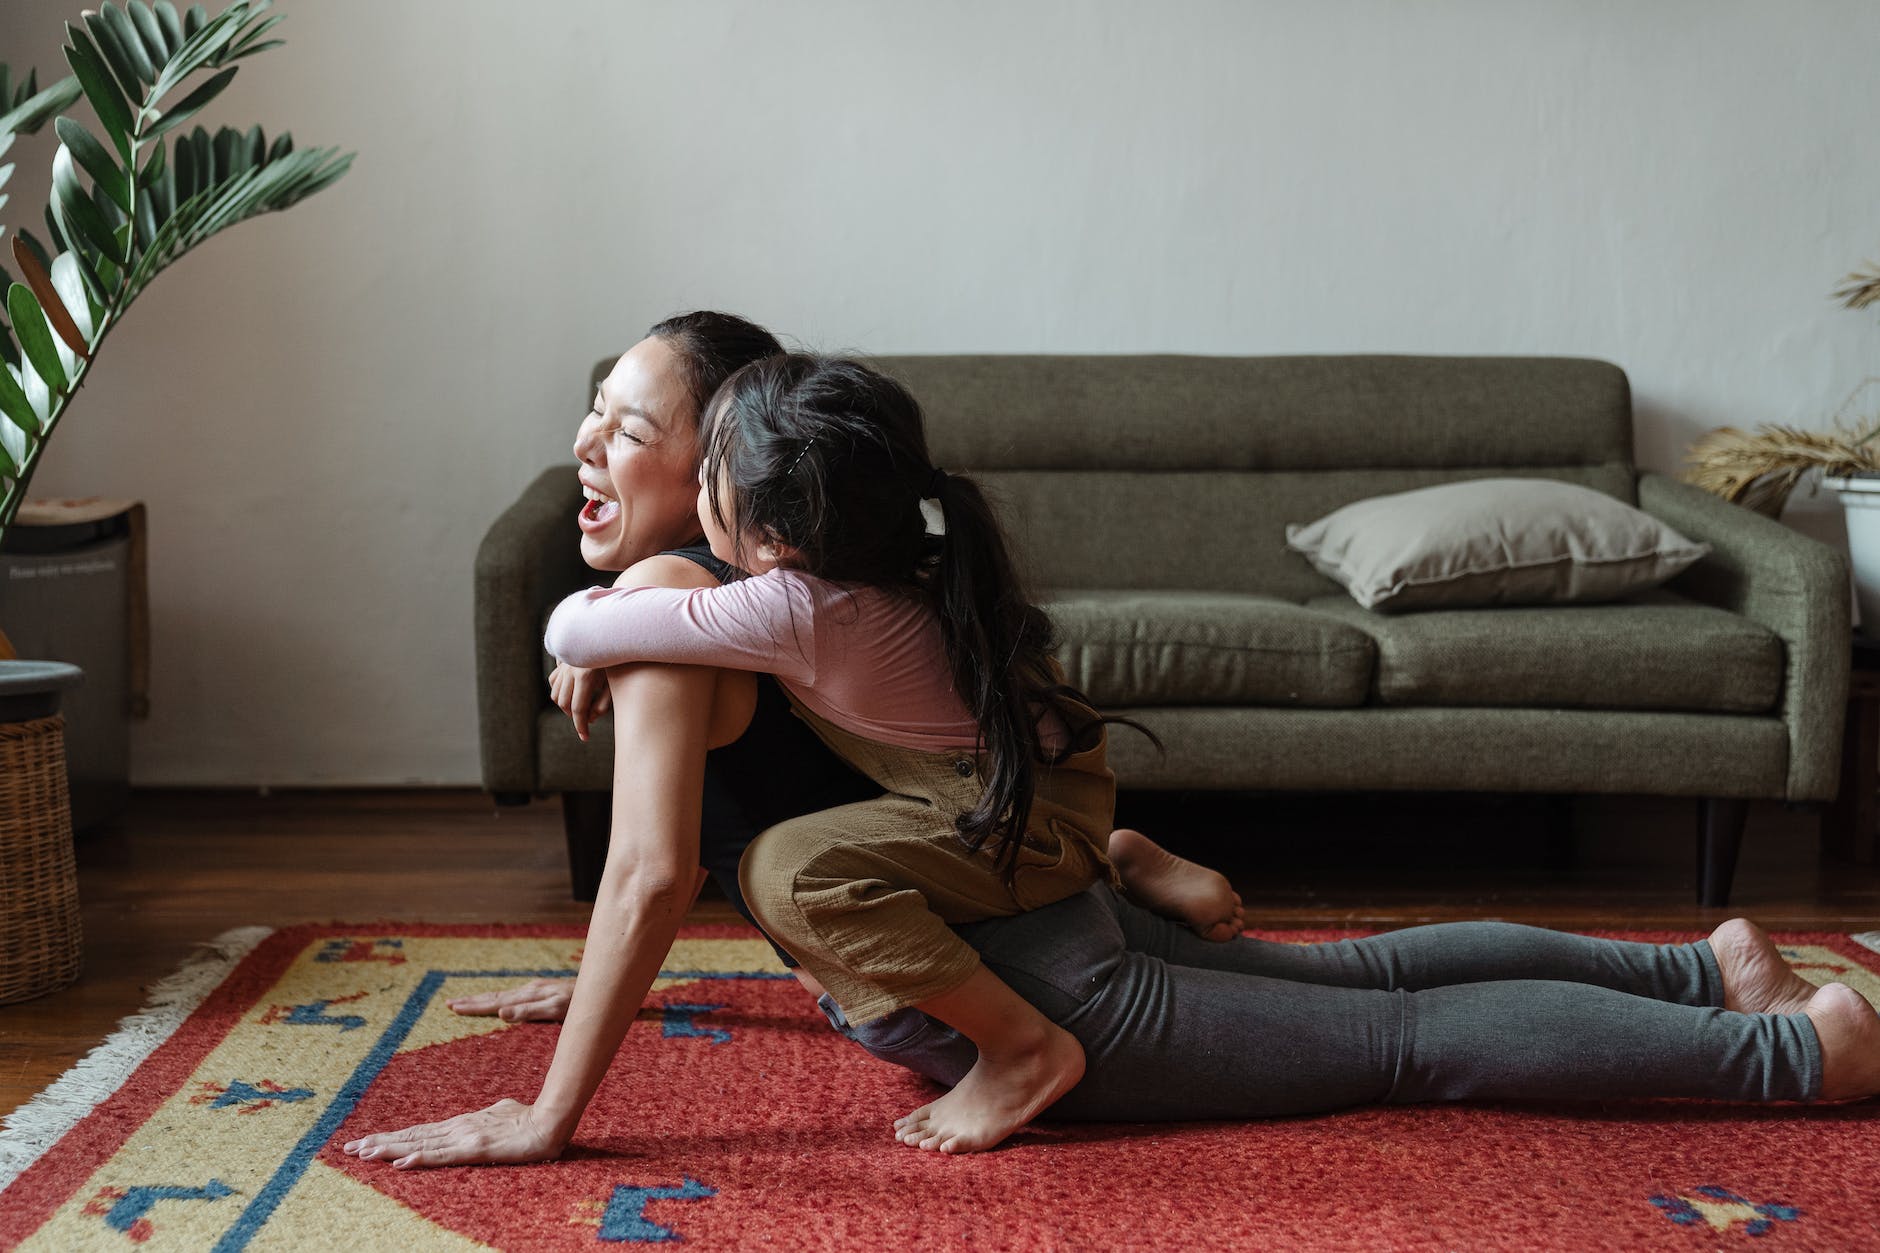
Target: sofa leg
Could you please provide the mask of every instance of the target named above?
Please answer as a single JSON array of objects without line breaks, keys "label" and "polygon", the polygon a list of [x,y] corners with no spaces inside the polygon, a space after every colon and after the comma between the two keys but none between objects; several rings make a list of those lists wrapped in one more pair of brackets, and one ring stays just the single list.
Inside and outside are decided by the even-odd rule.
[{"label": "sofa leg", "polygon": [[563,823],[570,869],[572,899],[579,901],[592,901],[596,899],[606,859],[611,823],[611,791],[566,791],[561,794]]},{"label": "sofa leg", "polygon": [[1734,798],[1703,798],[1699,805],[1698,830],[1698,903],[1705,907],[1727,906],[1748,812],[1748,800]]}]

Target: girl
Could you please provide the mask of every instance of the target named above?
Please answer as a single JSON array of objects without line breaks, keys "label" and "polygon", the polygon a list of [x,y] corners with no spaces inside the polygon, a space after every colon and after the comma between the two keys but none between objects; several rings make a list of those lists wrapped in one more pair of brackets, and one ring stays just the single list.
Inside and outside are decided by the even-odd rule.
[{"label": "girl", "polygon": [[716,556],[757,576],[712,589],[596,588],[563,601],[548,623],[546,647],[569,665],[597,669],[636,660],[742,668],[775,674],[800,715],[834,751],[885,789],[886,795],[775,828],[741,874],[746,900],[759,918],[786,916],[803,966],[856,1025],[911,1006],[954,1027],[978,1047],[978,1063],[949,1094],[909,1116],[929,1130],[920,1145],[957,1153],[992,1147],[1068,1091],[1084,1073],[1081,1047],[988,972],[949,926],[1023,912],[1069,897],[1102,878],[1120,884],[1106,852],[1115,785],[1105,762],[1105,719],[1060,681],[1047,616],[1024,598],[1000,529],[978,487],[931,464],[918,405],[901,385],[855,362],[793,353],[749,365],[728,379],[706,420],[698,515]]}]

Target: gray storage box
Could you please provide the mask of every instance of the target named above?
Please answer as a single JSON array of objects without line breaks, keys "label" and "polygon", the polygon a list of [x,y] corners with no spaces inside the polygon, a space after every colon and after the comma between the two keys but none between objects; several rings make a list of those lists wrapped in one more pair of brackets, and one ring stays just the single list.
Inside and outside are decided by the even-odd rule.
[{"label": "gray storage box", "polygon": [[0,624],[22,659],[68,662],[84,671],[84,680],[63,702],[73,825],[80,832],[121,816],[129,797],[129,720],[147,713],[142,504],[93,500],[32,503],[25,507],[0,546]]}]

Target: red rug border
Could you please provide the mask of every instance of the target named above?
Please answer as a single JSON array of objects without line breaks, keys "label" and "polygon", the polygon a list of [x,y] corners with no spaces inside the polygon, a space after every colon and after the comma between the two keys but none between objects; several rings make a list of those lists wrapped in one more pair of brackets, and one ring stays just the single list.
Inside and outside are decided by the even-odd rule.
[{"label": "red rug border", "polygon": [[[378,931],[416,937],[483,938],[499,932],[502,937],[586,938],[587,927],[580,924],[418,923],[382,919],[359,923],[301,923],[279,928],[260,942],[126,1079],[119,1089],[87,1114],[0,1194],[0,1247],[12,1247],[40,1228],[73,1193],[59,1178],[74,1153],[84,1160],[87,1176],[120,1149],[240,1020],[242,1008],[259,1002],[255,984],[272,985],[313,939]],[[1780,947],[1810,944],[1829,948],[1880,975],[1880,954],[1857,943],[1845,932],[1782,931],[1769,933]],[[1386,928],[1351,926],[1327,928],[1252,928],[1246,933],[1260,939],[1312,942],[1377,934]],[[1679,944],[1709,935],[1703,930],[1593,929],[1562,928],[1604,938]],[[687,924],[678,934],[680,939],[757,938],[756,929],[741,923]],[[133,1085],[131,1078],[151,1080]]]}]

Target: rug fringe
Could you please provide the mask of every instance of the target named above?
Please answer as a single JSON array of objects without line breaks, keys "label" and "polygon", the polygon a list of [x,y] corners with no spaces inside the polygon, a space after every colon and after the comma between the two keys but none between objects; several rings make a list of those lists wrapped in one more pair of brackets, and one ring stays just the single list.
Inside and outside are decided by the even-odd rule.
[{"label": "rug fringe", "polygon": [[234,928],[203,944],[177,970],[149,987],[146,1007],[120,1021],[116,1030],[47,1088],[0,1123],[0,1190],[1,1192],[99,1104],[116,1092],[141,1063],[178,1029],[188,1016],[273,929],[260,926]]}]

